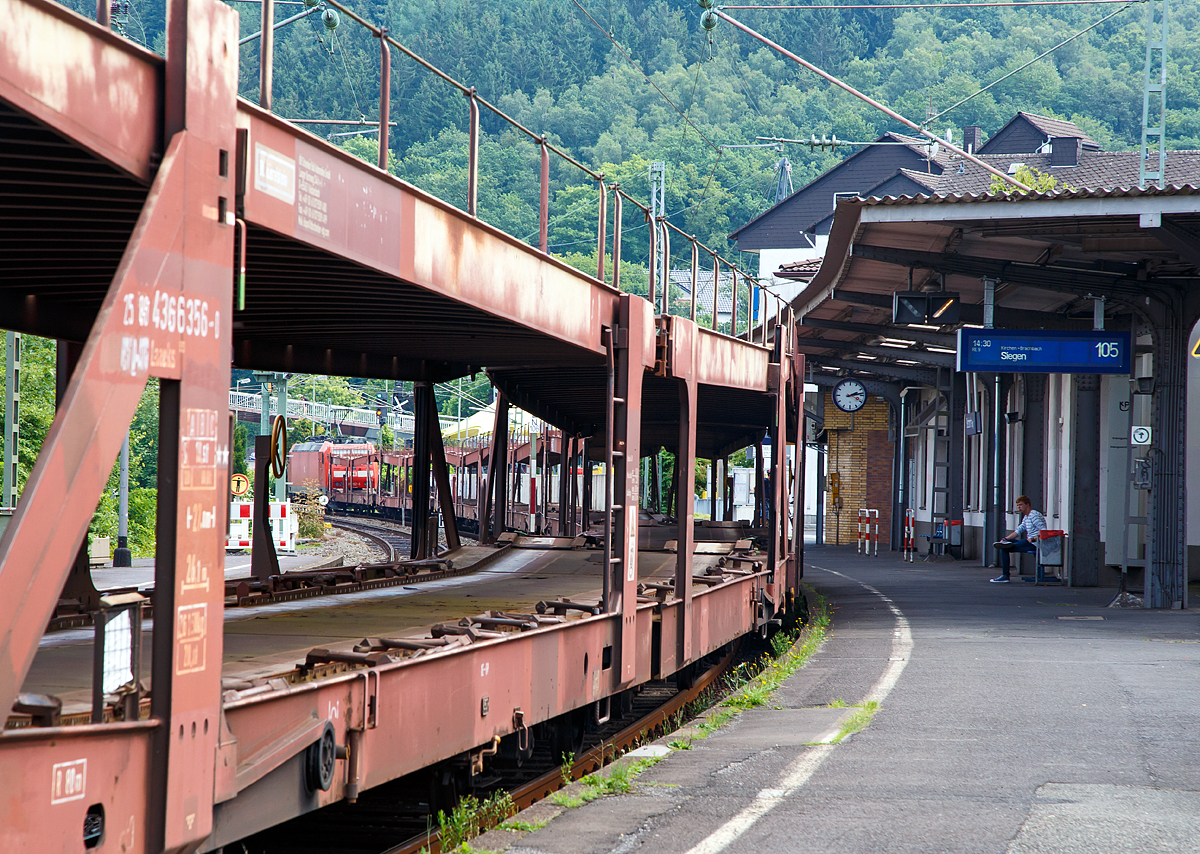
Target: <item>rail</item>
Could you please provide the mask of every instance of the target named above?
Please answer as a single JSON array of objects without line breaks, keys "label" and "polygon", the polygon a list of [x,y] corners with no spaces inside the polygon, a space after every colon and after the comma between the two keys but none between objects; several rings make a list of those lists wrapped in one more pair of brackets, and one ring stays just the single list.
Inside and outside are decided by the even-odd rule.
[{"label": "rail", "polygon": [[[399,559],[396,548],[396,542],[400,537],[387,537],[387,531],[378,526],[369,523],[353,521],[329,515],[327,517],[331,525],[351,532],[372,542],[384,552],[385,559],[379,563],[393,564]],[[402,538],[407,541],[407,537]]]},{"label": "rail", "polygon": [[[510,790],[509,795],[518,810],[525,809],[582,777],[596,771],[646,740],[647,734],[663,730],[671,720],[704,695],[730,668],[737,655],[739,645],[734,646],[721,660],[696,679],[691,687],[678,692],[667,702],[576,757],[566,773],[559,767]],[[440,841],[441,830],[431,830],[387,850],[382,854],[419,854],[422,850],[441,851]]]}]

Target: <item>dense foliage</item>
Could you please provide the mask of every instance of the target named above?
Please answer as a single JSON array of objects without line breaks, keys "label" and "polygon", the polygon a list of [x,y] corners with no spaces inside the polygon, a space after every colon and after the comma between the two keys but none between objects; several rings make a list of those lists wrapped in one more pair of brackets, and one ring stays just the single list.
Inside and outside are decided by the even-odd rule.
[{"label": "dense foliage", "polygon": [[[699,7],[689,2],[628,0],[603,6],[582,0],[595,23],[571,0],[353,0],[348,6],[519,120],[644,200],[648,195],[647,166],[656,159],[667,163],[671,220],[718,250],[727,250],[726,234],[767,207],[778,153],[770,149],[717,150],[718,145],[753,143],[757,135],[803,138],[824,133],[856,141],[901,127],[722,22],[709,38],[699,27]],[[1118,13],[1099,27],[933,123],[938,132],[974,123],[993,133],[1019,109],[1072,119],[1108,148],[1131,148],[1139,141],[1147,5],[1016,8],[885,11],[847,10],[736,13],[751,26],[915,120],[936,113],[1106,15]],[[288,118],[378,118],[379,42],[345,16],[332,33],[313,15],[278,30],[273,109]],[[391,144],[395,174],[457,204],[465,204],[467,104],[461,93],[394,50]],[[480,215],[515,235],[537,241],[538,147],[484,109],[482,115]],[[1200,3],[1172,2],[1167,125],[1172,148],[1200,148],[1200,79],[1193,60],[1200,27]],[[594,255],[595,189],[580,173],[555,158],[552,170],[552,251]],[[127,34],[161,50],[162,5],[135,0]],[[787,146],[795,186],[800,186],[845,155]],[[626,208],[624,256],[645,259],[647,237],[640,212]],[[258,47],[252,41],[241,48],[241,93],[252,100],[258,96]],[[259,5],[235,0],[244,36],[259,31]],[[374,139],[337,136],[337,140],[373,161]],[[277,21],[305,7],[279,4]],[[643,70],[674,105],[646,82]],[[83,9],[89,0],[68,0]]]},{"label": "dense foliage", "polygon": [[[709,36],[698,27],[700,8],[691,2],[560,0],[349,0],[348,6],[518,120],[643,201],[648,197],[648,167],[655,160],[667,164],[670,221],[715,249],[729,253],[728,233],[771,205],[780,152],[770,148],[720,148],[754,143],[757,136],[799,138],[832,133],[844,140],[866,140],[901,126],[723,23]],[[930,124],[940,133],[974,123],[992,134],[1019,110],[1071,119],[1109,150],[1133,148],[1139,142],[1148,4],[1115,5],[887,11],[827,10],[734,13],[751,26],[914,120],[934,115],[1109,14],[1112,19]],[[379,94],[379,42],[345,16],[333,32],[314,14],[278,29],[273,109],[286,118],[377,119]],[[389,171],[440,197],[464,207],[467,186],[467,102],[460,92],[393,50]],[[533,244],[538,241],[539,151],[535,144],[486,109],[482,110],[480,217]],[[1195,64],[1200,31],[1199,0],[1172,2],[1166,128],[1173,149],[1200,149],[1200,75]],[[556,157],[551,162],[549,249],[582,270],[597,269],[595,182]],[[131,537],[137,552],[152,550],[158,389],[150,382],[131,431]],[[53,416],[54,343],[27,337],[21,414],[20,479],[24,484]],[[398,390],[383,381],[303,378],[290,389],[293,396],[371,409]],[[626,205],[623,221],[623,286],[645,292],[648,237],[642,212]],[[117,27],[128,37],[163,53],[164,0],[133,0]],[[788,145],[793,185],[798,188],[846,155]],[[361,157],[375,163],[379,143],[353,128],[309,125]],[[251,101],[258,98],[258,45],[252,41],[241,48],[240,93]],[[462,413],[472,414],[492,399],[484,374],[462,380]],[[115,534],[115,473],[99,506],[93,531]],[[260,5],[248,0],[229,0],[241,15],[242,37],[259,31]],[[459,383],[436,390],[441,413],[458,414]],[[233,464],[241,471],[254,428],[238,425]],[[276,21],[305,10],[304,3],[277,0]],[[93,0],[62,0],[81,14],[95,16]],[[301,421],[289,430],[293,441],[321,428]]]}]

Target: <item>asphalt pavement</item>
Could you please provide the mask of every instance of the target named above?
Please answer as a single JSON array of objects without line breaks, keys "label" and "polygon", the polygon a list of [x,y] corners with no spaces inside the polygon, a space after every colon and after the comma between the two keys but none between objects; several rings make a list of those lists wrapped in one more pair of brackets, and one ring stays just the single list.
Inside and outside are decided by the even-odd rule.
[{"label": "asphalt pavement", "polygon": [[[831,600],[833,618],[826,642],[777,692],[768,706],[741,713],[725,727],[645,770],[630,794],[604,797],[572,810],[541,802],[528,813],[535,832],[487,834],[474,847],[520,854],[595,854],[644,850],[669,854],[802,852],[1200,852],[1200,611],[1153,611],[1106,608],[1114,590],[988,584],[995,571],[953,562],[904,564],[890,554],[864,559],[848,549],[808,549],[804,580]],[[853,708],[873,698],[881,703],[869,727],[836,744],[827,743]]]}]

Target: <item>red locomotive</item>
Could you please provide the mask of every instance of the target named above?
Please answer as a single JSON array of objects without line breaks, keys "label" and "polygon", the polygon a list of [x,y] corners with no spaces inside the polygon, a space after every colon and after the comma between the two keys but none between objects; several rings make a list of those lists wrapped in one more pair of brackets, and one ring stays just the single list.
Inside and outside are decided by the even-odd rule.
[{"label": "red locomotive", "polygon": [[374,444],[357,437],[313,436],[293,446],[289,454],[289,496],[300,495],[313,486],[328,497],[333,504],[353,503],[371,505],[378,490],[380,468],[379,453]]}]

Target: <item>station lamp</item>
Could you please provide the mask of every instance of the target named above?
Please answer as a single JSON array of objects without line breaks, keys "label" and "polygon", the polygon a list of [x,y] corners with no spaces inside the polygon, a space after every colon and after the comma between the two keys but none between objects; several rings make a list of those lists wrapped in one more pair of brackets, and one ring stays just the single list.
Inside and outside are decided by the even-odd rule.
[{"label": "station lamp", "polygon": [[930,292],[912,291],[898,292],[893,293],[893,323],[897,324],[948,325],[958,323],[961,317],[960,294],[943,291]]}]

